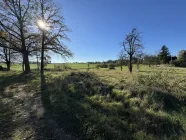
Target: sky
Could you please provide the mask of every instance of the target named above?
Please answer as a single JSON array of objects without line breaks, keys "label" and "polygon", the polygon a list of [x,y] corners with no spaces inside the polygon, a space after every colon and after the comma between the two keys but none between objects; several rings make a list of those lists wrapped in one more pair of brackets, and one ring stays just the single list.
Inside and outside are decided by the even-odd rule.
[{"label": "sky", "polygon": [[[124,39],[125,35],[133,29],[131,28],[137,28],[141,32],[142,40],[144,47],[144,52],[148,54],[157,54],[163,45],[165,45],[169,48],[171,55],[177,55],[179,51],[186,48],[186,0],[54,0],[57,5],[62,8],[61,12],[65,19],[65,23],[71,31],[67,34],[71,41],[63,41],[74,54],[74,57],[70,59],[67,59],[67,62],[76,62],[101,61],[105,61],[111,59],[117,59],[119,53],[122,48],[121,43]],[[61,62],[65,61],[59,56],[54,55],[52,58],[52,62],[56,63]]]}]

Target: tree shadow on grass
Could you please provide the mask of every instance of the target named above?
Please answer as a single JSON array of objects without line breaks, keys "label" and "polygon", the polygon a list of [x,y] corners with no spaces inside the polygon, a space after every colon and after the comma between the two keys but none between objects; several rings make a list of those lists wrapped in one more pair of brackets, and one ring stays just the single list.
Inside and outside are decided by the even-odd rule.
[{"label": "tree shadow on grass", "polygon": [[2,100],[0,100],[0,131],[1,129],[0,134],[0,138],[1,140],[10,138],[11,137],[11,133],[15,128],[13,124],[13,120],[12,116],[14,113],[12,106],[11,106],[7,104],[2,102]]},{"label": "tree shadow on grass", "polygon": [[[69,136],[61,137],[65,135],[61,131],[56,129],[57,128],[55,123],[48,114],[46,110],[43,117],[43,107],[49,109],[50,105],[49,94],[42,95],[37,87],[41,82],[41,93],[46,90],[47,90],[47,86],[45,82],[45,78],[44,75],[41,75],[41,81],[37,80],[40,73],[23,74],[25,73],[5,73],[0,76],[0,134],[0,139],[15,139],[13,138],[20,139],[36,139],[40,140],[55,139],[68,139]],[[41,101],[41,97],[44,105],[42,107]],[[56,134],[61,134],[60,136],[56,136]],[[32,82],[35,80],[35,83]]]},{"label": "tree shadow on grass", "polygon": [[171,139],[177,138],[184,133],[183,127],[179,121],[173,122],[166,117],[150,114],[140,107],[137,111],[129,106],[126,107],[123,100],[120,101],[113,96],[112,86],[107,85],[101,82],[93,73],[82,72],[74,73],[74,72],[64,77],[57,77],[55,78],[51,76],[47,77],[47,84],[45,81],[41,81],[41,85],[45,86],[41,93],[43,105],[45,109],[45,115],[47,119],[49,118],[54,121],[58,124],[50,124],[55,126],[50,128],[56,128],[64,130],[65,133],[71,134],[74,138],[79,139],[91,139],[89,140],[96,139],[96,140],[103,139],[107,140],[122,139],[138,139],[140,133],[144,138],[148,138],[151,136],[158,139],[168,138]]},{"label": "tree shadow on grass", "polygon": [[157,88],[149,88],[145,86],[144,87],[134,88],[130,90],[131,92],[131,98],[137,98],[135,97],[142,99],[145,97],[143,96],[148,96],[148,104],[154,106],[152,105],[156,104],[153,109],[157,111],[160,110],[162,110],[169,113],[174,112],[180,113],[185,111],[182,109],[186,108],[186,101],[185,103],[186,96],[179,96],[179,93],[177,93],[178,97],[176,96],[175,95],[175,94],[163,91],[161,89]]},{"label": "tree shadow on grass", "polygon": [[74,139],[71,136],[64,132],[63,128],[59,127],[58,123],[54,120],[53,115],[51,113],[51,106],[52,108],[50,97],[50,92],[48,88],[48,86],[46,82],[46,79],[44,74],[41,74],[41,85],[40,89],[41,93],[42,106],[43,106],[45,110],[44,109],[44,114],[42,120],[42,126],[41,128],[40,124],[37,124],[38,127],[35,127],[40,129],[37,129],[37,132],[36,139],[41,140],[41,139],[46,140],[48,139],[53,140],[69,140]]},{"label": "tree shadow on grass", "polygon": [[[24,101],[18,97],[16,97],[18,93],[17,92],[19,91],[16,91],[18,87],[16,86],[18,86],[29,83],[32,79],[34,79],[36,75],[34,74],[15,73],[9,72],[2,72],[4,73],[0,75],[0,131],[1,129],[0,135],[0,139],[11,139],[13,134],[19,125],[25,123],[23,122],[20,123],[16,120],[19,116],[16,115],[20,115],[18,110],[17,107],[19,108],[19,107],[24,105]],[[20,112],[22,113],[24,114],[26,112]]]},{"label": "tree shadow on grass", "polygon": [[0,95],[3,96],[4,90],[9,86],[11,86],[15,84],[26,84],[30,82],[31,80],[36,78],[36,74],[29,73],[31,74],[19,73],[20,74],[16,73],[8,73],[8,71],[5,75],[1,75],[0,78]]},{"label": "tree shadow on grass", "polygon": [[[157,91],[154,91],[154,93],[152,93],[150,102],[152,103],[154,102],[160,105],[161,105],[161,109],[166,110],[164,111],[170,112],[174,111],[179,113],[183,111],[183,108],[186,108],[186,103],[183,99],[179,99],[169,93],[163,92],[159,90],[155,90]],[[183,98],[185,98],[184,96]]]}]

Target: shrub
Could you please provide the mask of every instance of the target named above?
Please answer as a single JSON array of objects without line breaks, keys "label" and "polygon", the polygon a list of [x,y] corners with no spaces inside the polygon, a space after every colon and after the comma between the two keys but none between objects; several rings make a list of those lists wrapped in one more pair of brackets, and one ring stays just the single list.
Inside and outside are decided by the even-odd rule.
[{"label": "shrub", "polygon": [[99,69],[100,67],[100,65],[98,64],[94,66],[96,67],[94,68]]},{"label": "shrub", "polygon": [[116,65],[117,64],[111,63],[108,65],[109,70],[110,69],[115,69]]},{"label": "shrub", "polygon": [[61,70],[66,70],[71,69],[71,67],[65,64],[55,64],[54,66],[54,70],[60,71]]},{"label": "shrub", "polygon": [[98,70],[98,68],[108,68],[108,65],[105,63],[100,63],[102,64],[98,64],[95,66]]},{"label": "shrub", "polygon": [[172,64],[176,67],[186,67],[186,62],[180,61],[181,60],[176,60],[171,63]]}]

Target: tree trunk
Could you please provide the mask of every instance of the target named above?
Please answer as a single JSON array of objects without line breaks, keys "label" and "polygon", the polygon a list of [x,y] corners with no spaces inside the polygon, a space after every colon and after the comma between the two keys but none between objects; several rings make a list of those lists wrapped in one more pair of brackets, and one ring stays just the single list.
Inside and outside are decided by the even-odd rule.
[{"label": "tree trunk", "polygon": [[120,60],[120,66],[122,72],[122,68],[123,60]]},{"label": "tree trunk", "polygon": [[131,74],[132,72],[132,56],[130,56],[129,66],[129,70]]},{"label": "tree trunk", "polygon": [[39,71],[39,66],[38,55],[37,56],[37,67]]},{"label": "tree trunk", "polygon": [[23,61],[22,62],[22,70],[24,73],[24,55],[22,54]]},{"label": "tree trunk", "polygon": [[10,49],[4,48],[5,60],[5,62],[7,66],[7,69],[9,72],[10,68]]},{"label": "tree trunk", "polygon": [[122,63],[120,66],[122,72]]},{"label": "tree trunk", "polygon": [[6,62],[8,72],[9,70],[10,72],[10,62],[8,62],[10,61]]},{"label": "tree trunk", "polygon": [[138,71],[139,70],[140,60],[138,58],[137,66]]},{"label": "tree trunk", "polygon": [[[42,42],[41,55],[41,72],[40,70],[41,74],[44,74],[44,47],[45,37],[45,33],[43,29],[42,31]],[[42,13],[41,12],[42,21],[44,21],[44,0],[42,0],[41,3],[41,11]]]},{"label": "tree trunk", "polygon": [[41,56],[41,71],[40,71],[42,75],[44,72],[44,39],[45,41],[44,35],[44,31],[42,31],[42,43]]},{"label": "tree trunk", "polygon": [[30,73],[30,66],[29,62],[28,53],[26,50],[23,55],[24,59],[23,57],[23,61],[25,66],[25,73]]},{"label": "tree trunk", "polygon": [[22,63],[22,70],[24,73],[25,68],[24,70],[24,60]]}]

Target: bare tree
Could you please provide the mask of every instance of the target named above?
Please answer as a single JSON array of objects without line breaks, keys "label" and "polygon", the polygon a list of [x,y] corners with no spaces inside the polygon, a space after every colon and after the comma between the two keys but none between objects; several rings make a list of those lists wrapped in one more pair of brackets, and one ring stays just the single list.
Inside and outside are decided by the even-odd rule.
[{"label": "bare tree", "polygon": [[1,35],[0,42],[0,61],[4,62],[7,66],[7,69],[9,72],[10,68],[10,64],[19,60],[20,57],[19,57],[18,53],[11,49],[9,48],[11,48],[11,44],[8,42],[2,39],[3,38],[6,38],[6,39],[10,41],[11,40],[11,36],[9,36],[9,39],[6,33],[2,30],[0,32],[1,33],[0,37]]},{"label": "bare tree", "polygon": [[132,61],[133,57],[137,51],[140,51],[138,50],[142,49],[142,45],[141,40],[140,32],[137,32],[139,31],[135,28],[133,28],[131,32],[126,35],[125,39],[122,44],[123,48],[124,46],[124,52],[125,50],[129,57],[129,69],[132,74]]},{"label": "bare tree", "polygon": [[8,42],[12,45],[7,46],[3,46],[18,52],[22,54],[25,67],[25,72],[30,72],[29,57],[30,52],[33,46],[32,45],[32,34],[30,34],[30,28],[29,28],[32,22],[31,23],[32,18],[33,0],[23,0],[25,1],[17,0],[2,0],[0,3],[1,7],[0,8],[0,25],[7,34],[12,37],[12,40],[11,41],[1,37],[4,41]]},{"label": "bare tree", "polygon": [[7,67],[8,72],[10,69],[11,58],[11,54],[10,49],[4,48],[0,48],[0,61],[1,61],[5,63],[6,63]]},{"label": "bare tree", "polygon": [[139,71],[139,66],[142,62],[143,57],[144,59],[145,53],[142,51],[144,50],[140,50],[136,52],[135,56],[137,59],[137,68]]},{"label": "bare tree", "polygon": [[118,56],[120,67],[122,72],[124,62],[123,62],[126,58],[126,53],[125,55],[123,50],[121,50]]},{"label": "bare tree", "polygon": [[58,6],[54,4],[52,0],[39,0],[37,3],[37,4],[39,11],[36,13],[40,13],[37,16],[38,22],[38,26],[41,32],[41,73],[43,73],[44,63],[44,52],[46,51],[50,51],[59,54],[64,57],[71,57],[72,55],[72,54],[68,48],[64,45],[62,41],[65,39],[69,40],[68,39],[66,32],[69,31],[67,27],[64,23],[64,19],[63,16],[61,16],[59,7],[58,9],[57,7]]},{"label": "bare tree", "polygon": [[15,63],[20,62],[20,54],[8,48],[1,48],[0,46],[0,61],[4,62],[6,64],[8,72],[10,69],[11,64]]}]

